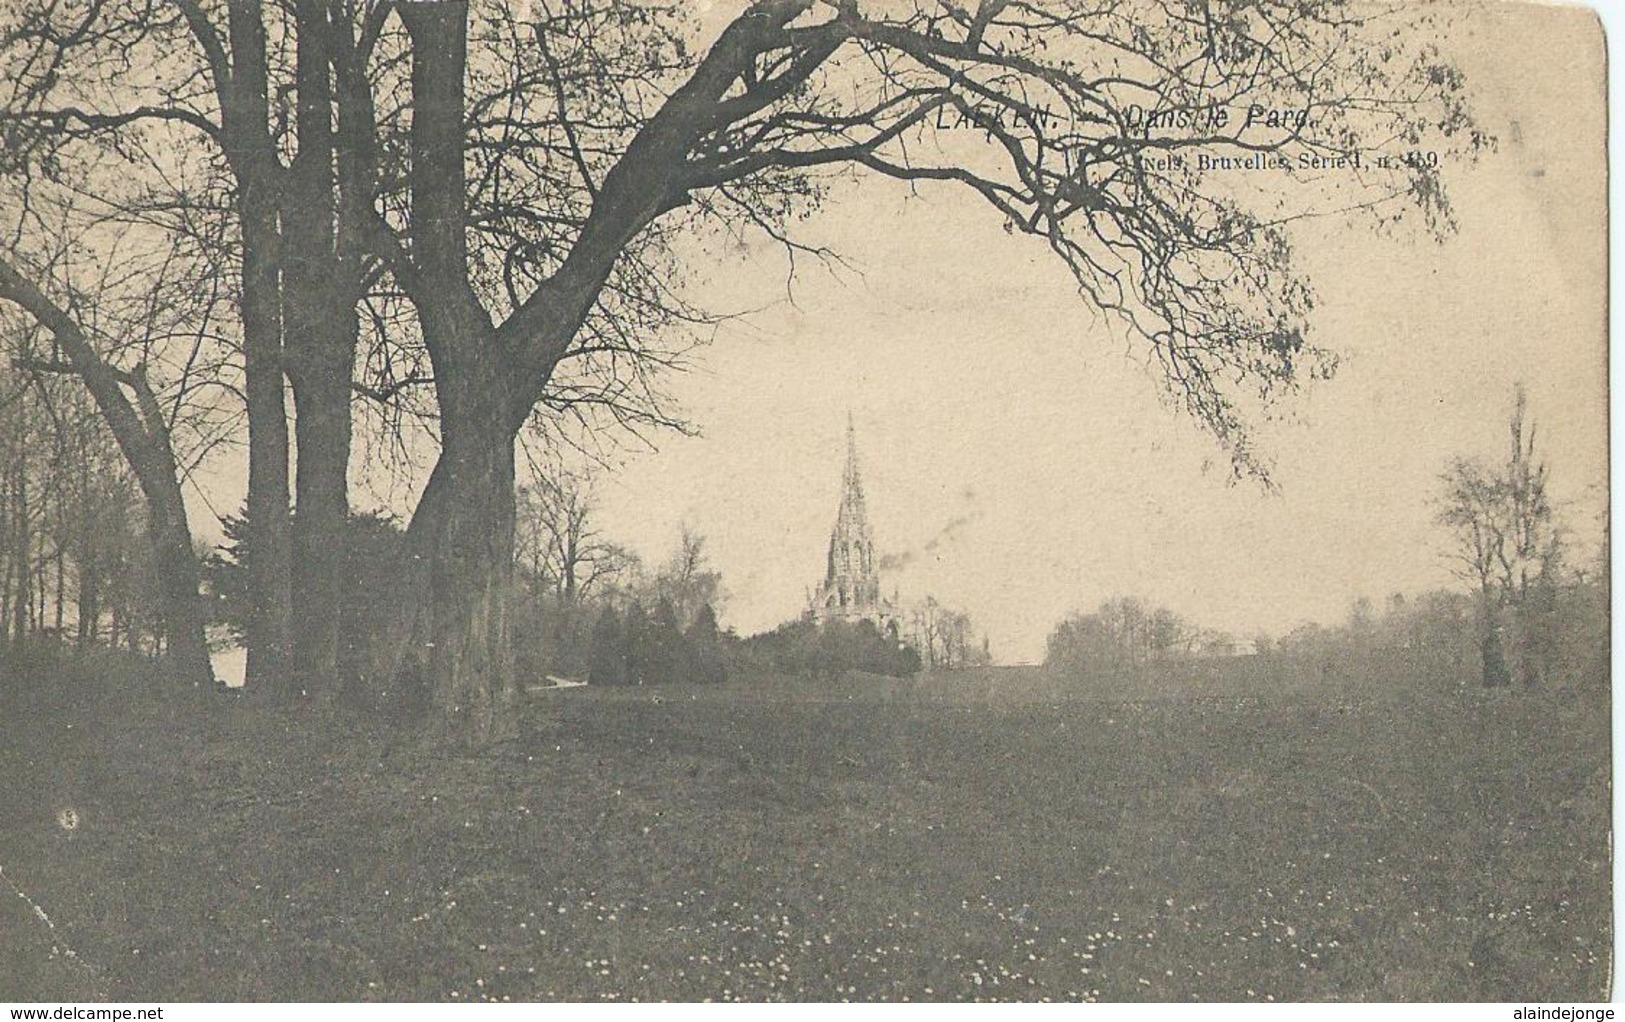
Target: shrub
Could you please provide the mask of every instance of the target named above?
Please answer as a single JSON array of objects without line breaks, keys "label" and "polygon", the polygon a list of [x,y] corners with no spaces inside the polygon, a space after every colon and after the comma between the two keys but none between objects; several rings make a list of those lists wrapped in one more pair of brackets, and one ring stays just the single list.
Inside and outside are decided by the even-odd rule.
[{"label": "shrub", "polygon": [[884,636],[870,621],[851,623],[833,621],[822,624],[803,618],[744,641],[747,655],[780,672],[816,677],[833,677],[849,670],[897,677],[913,676],[920,669],[920,657],[913,648]]},{"label": "shrub", "polygon": [[594,685],[617,686],[628,684],[627,650],[625,636],[620,618],[613,607],[605,606],[600,612],[593,629],[589,655],[588,681]]}]

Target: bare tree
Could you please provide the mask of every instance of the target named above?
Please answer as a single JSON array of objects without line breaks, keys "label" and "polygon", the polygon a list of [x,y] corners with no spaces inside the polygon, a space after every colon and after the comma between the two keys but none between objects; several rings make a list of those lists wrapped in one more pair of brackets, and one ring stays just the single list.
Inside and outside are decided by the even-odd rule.
[{"label": "bare tree", "polygon": [[706,538],[685,521],[680,526],[678,546],[654,579],[655,601],[666,600],[671,604],[678,627],[685,631],[692,626],[702,608],[709,607],[713,613],[720,611],[723,600],[722,576],[711,564],[706,549]]},{"label": "bare tree", "polygon": [[[100,642],[100,622],[111,592],[141,588],[135,581],[115,577],[124,564],[123,548],[144,517],[135,487],[101,418],[81,386],[57,373],[18,369],[12,362],[0,362],[0,627],[0,639],[44,634],[65,642],[71,622],[78,647]],[[10,316],[0,316],[0,327],[25,343],[31,330]]]},{"label": "bare tree", "polygon": [[1513,679],[1506,655],[1509,649],[1514,654],[1520,679],[1529,688],[1539,685],[1544,675],[1553,622],[1551,617],[1564,550],[1563,535],[1547,492],[1548,466],[1536,451],[1536,427],[1526,421],[1527,399],[1523,385],[1515,388],[1514,407],[1508,422],[1509,454],[1504,464],[1491,468],[1474,459],[1456,458],[1442,477],[1435,519],[1451,533],[1454,547],[1450,554],[1458,575],[1475,586],[1479,598],[1482,678],[1485,687],[1503,686]]},{"label": "bare tree", "polygon": [[[353,443],[352,400],[365,396],[390,456],[408,464],[398,430],[426,423],[419,394],[435,384],[426,343],[402,326],[400,287],[372,250],[379,209],[404,209],[412,50],[390,0],[295,0],[278,4],[213,0],[100,0],[81,9],[25,0],[0,14],[0,63],[9,86],[0,96],[0,123],[6,130],[5,168],[24,189],[56,167],[102,157],[123,158],[125,175],[97,201],[132,211],[187,211],[179,230],[192,230],[201,218],[230,248],[239,315],[219,328],[239,334],[249,456],[248,519],[257,534],[250,571],[257,626],[250,631],[249,680],[279,691],[318,690],[337,665],[337,581],[327,568],[339,550],[348,513],[348,469]],[[679,309],[662,277],[648,273],[622,276],[624,294],[646,293],[598,322],[600,341],[571,353],[540,403],[584,420],[599,412],[634,428],[675,422],[655,409],[651,370],[679,364],[684,344],[665,346],[625,312],[639,305]],[[537,85],[534,62],[512,76],[500,65],[477,78],[471,104],[489,124],[505,122],[517,154],[536,133],[507,99]],[[506,189],[512,173],[480,176],[469,227],[485,236],[508,237],[513,219],[545,223],[553,213]],[[293,396],[297,475],[290,488],[286,392]],[[509,285],[529,279],[517,257],[503,271]],[[630,52],[615,57],[618,69],[649,70]],[[590,82],[572,70],[569,87],[586,96]],[[614,3],[593,16],[636,11]]]},{"label": "bare tree", "polygon": [[909,614],[910,638],[928,670],[958,670],[972,666],[983,666],[992,661],[985,635],[979,645],[972,640],[973,623],[969,614],[947,606],[929,594],[914,606]]},{"label": "bare tree", "polygon": [[922,658],[924,668],[929,672],[939,667],[943,634],[942,607],[934,597],[928,595],[910,613],[914,639]]},{"label": "bare tree", "polygon": [[[257,534],[251,571],[257,623],[250,636],[249,677],[277,691],[291,691],[295,673],[306,691],[325,683],[337,663],[338,580],[327,568],[338,552],[348,514],[352,379],[361,329],[357,306],[378,275],[362,243],[360,209],[371,209],[388,175],[378,167],[384,144],[376,133],[366,76],[390,3],[312,0],[275,4],[210,0],[99,0],[81,10],[25,1],[5,11],[0,56],[11,83],[0,109],[10,145],[8,167],[24,188],[56,167],[108,154],[125,159],[125,178],[97,195],[99,202],[131,210],[175,212],[170,228],[189,232],[202,220],[229,250],[238,308],[220,329],[238,334],[249,453],[248,519]],[[298,475],[291,488],[299,514],[290,522],[289,441],[286,393],[294,396]]]},{"label": "bare tree", "polygon": [[541,586],[568,608],[597,596],[630,569],[636,559],[622,547],[604,538],[594,521],[598,505],[593,471],[572,470],[556,463],[536,478],[533,485],[518,490],[515,555],[522,570],[534,584]]},{"label": "bare tree", "polygon": [[1169,659],[1187,652],[1193,637],[1191,628],[1178,614],[1165,607],[1158,606],[1151,611],[1146,626],[1146,643],[1149,656],[1156,659]]},{"label": "bare tree", "polygon": [[83,381],[141,487],[146,503],[146,526],[157,575],[167,647],[180,677],[198,686],[214,682],[204,632],[205,619],[198,589],[200,573],[181,489],[180,475],[170,425],[141,365],[123,370],[107,359],[79,320],[6,259],[0,259],[0,298],[22,309],[51,335],[63,359],[43,362],[23,356],[23,365],[77,374]]},{"label": "bare tree", "polygon": [[1133,674],[1153,661],[1175,660],[1205,653],[1229,655],[1234,650],[1234,638],[1193,624],[1167,608],[1150,604],[1136,597],[1120,596],[1107,599],[1092,613],[1074,613],[1055,626],[1047,642],[1046,663],[1070,669]]}]

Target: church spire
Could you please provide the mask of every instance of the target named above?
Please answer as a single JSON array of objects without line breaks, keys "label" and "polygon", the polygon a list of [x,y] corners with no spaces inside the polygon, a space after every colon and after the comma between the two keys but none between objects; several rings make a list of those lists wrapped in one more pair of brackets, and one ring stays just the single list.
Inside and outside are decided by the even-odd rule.
[{"label": "church spire", "polygon": [[880,626],[893,621],[894,611],[881,597],[874,545],[868,522],[859,467],[853,416],[848,411],[847,452],[838,514],[830,539],[825,580],[814,602],[813,613],[820,620],[869,620]]},{"label": "church spire", "polygon": [[844,527],[849,531],[868,534],[862,485],[859,470],[854,426],[852,416],[849,410],[847,433],[847,456],[843,476],[842,493],[837,525],[838,532]]}]

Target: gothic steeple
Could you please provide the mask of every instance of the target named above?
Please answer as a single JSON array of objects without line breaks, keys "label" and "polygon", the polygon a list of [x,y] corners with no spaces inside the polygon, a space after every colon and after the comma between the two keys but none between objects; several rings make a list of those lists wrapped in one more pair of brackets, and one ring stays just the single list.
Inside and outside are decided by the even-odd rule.
[{"label": "gothic steeple", "polygon": [[867,519],[864,493],[859,469],[854,426],[849,412],[847,434],[847,452],[839,507],[829,543],[825,579],[812,606],[813,615],[820,620],[834,619],[852,621],[867,619],[884,628],[894,615],[891,608],[881,597],[873,540]]},{"label": "gothic steeple", "polygon": [[858,464],[854,425],[849,411],[847,434],[847,455],[843,476],[841,501],[837,517],[836,532],[837,538],[844,532],[848,541],[863,541],[869,539],[863,490]]}]

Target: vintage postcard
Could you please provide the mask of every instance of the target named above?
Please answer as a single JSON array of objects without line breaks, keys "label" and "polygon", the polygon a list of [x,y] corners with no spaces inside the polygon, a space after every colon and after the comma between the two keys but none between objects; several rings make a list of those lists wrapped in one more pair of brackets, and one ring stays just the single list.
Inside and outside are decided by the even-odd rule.
[{"label": "vintage postcard", "polygon": [[1606,58],[1603,23],[1588,8],[1537,3],[1152,0],[0,0],[0,1000],[21,1009],[117,1002],[147,1012],[198,1002],[1501,1002],[1533,1013],[1613,995]]}]

